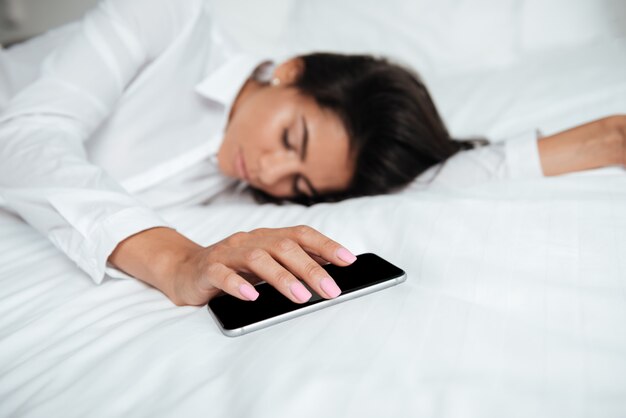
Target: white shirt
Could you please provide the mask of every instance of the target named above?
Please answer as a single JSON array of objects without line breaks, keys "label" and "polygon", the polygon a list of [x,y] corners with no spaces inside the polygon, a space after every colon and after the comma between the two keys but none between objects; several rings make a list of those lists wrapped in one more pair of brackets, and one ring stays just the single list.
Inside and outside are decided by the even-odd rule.
[{"label": "white shirt", "polygon": [[[229,109],[238,91],[261,59],[240,54],[211,21],[210,3],[202,0],[106,0],[84,18],[44,62],[40,77],[13,97],[0,117],[0,202],[18,214],[47,237],[98,284],[106,274],[121,276],[107,266],[107,259],[118,243],[137,232],[156,226],[170,226],[154,209],[171,205],[205,202],[231,184],[217,169],[215,155],[220,145]],[[482,180],[491,178],[540,175],[535,139],[528,137],[515,145],[497,145],[460,154],[448,162],[431,186],[456,178]]]},{"label": "white shirt", "polygon": [[415,190],[461,188],[491,181],[540,178],[544,176],[541,168],[537,140],[537,134],[534,130],[524,132],[510,137],[503,141],[495,142],[489,145],[457,153],[446,161],[430,168],[420,175],[407,189],[411,192]]},{"label": "white shirt", "polygon": [[40,78],[13,97],[0,117],[0,196],[6,205],[45,235],[98,283],[103,279],[108,257],[118,243],[130,235],[155,226],[171,226],[156,213],[154,208],[175,204],[205,201],[234,182],[218,173],[215,156],[220,144],[229,108],[244,81],[260,62],[260,58],[237,54],[210,19],[210,4],[201,0],[107,0],[87,15],[71,36],[45,60]]}]

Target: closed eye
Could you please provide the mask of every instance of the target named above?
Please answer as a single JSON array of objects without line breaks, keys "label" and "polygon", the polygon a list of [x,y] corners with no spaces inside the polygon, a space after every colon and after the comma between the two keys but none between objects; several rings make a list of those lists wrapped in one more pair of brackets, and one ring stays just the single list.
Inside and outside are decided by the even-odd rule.
[{"label": "closed eye", "polygon": [[[300,191],[298,187],[299,181],[302,177],[301,175],[294,175],[292,183],[292,193],[297,197],[305,195]],[[282,142],[286,150],[292,150],[296,149],[289,143],[288,130],[284,129],[282,137]]]},{"label": "closed eye", "polygon": [[284,129],[282,137],[282,141],[284,146],[287,150],[294,150],[294,148],[289,142],[288,137],[288,133],[287,129]]},{"label": "closed eye", "polygon": [[[317,195],[317,193],[308,179],[300,174],[293,175],[292,191],[296,197],[304,196],[308,197]],[[283,129],[282,140],[283,145],[288,151],[295,150],[295,148],[289,141],[288,129]],[[300,180],[304,181],[307,187],[310,191],[310,193],[302,192],[298,185],[300,182]],[[304,125],[305,135],[304,143],[306,147],[308,137],[308,133],[306,129],[306,125]],[[304,160],[304,153],[305,151],[304,148],[300,159]],[[303,124],[305,124],[303,117]]]}]

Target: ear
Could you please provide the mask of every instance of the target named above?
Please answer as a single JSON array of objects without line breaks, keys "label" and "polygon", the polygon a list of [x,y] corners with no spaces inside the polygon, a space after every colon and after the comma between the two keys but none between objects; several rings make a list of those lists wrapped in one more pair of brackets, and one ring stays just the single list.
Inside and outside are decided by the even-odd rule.
[{"label": "ear", "polygon": [[274,69],[273,78],[279,78],[281,85],[292,85],[299,77],[304,68],[304,63],[299,57],[295,57],[288,60],[280,64]]}]

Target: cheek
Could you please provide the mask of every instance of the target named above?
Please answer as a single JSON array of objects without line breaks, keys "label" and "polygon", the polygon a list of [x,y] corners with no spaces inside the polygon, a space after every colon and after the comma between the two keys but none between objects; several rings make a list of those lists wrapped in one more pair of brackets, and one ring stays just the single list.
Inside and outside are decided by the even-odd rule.
[{"label": "cheek", "polygon": [[288,126],[291,115],[293,111],[293,107],[287,97],[283,97],[284,93],[264,92],[250,98],[240,106],[232,116],[224,132],[224,138],[218,156],[220,168],[225,174],[231,175],[237,172],[234,166],[234,158],[241,147],[249,164],[253,167],[257,165],[259,159],[264,153],[273,152],[282,147],[281,139],[283,129]]},{"label": "cheek", "polygon": [[281,112],[273,111],[270,109],[265,109],[259,108],[259,110],[250,112],[242,113],[238,119],[233,122],[229,130],[232,142],[244,147],[248,152],[259,147],[259,151],[269,148],[273,148],[280,143],[280,135],[282,120],[283,119]]},{"label": "cheek", "polygon": [[239,114],[232,118],[228,124],[224,132],[224,137],[218,153],[218,158],[220,170],[227,175],[234,175],[236,172],[234,161],[236,155],[242,148],[248,159],[262,153],[262,146],[267,136],[267,128],[252,115],[248,117],[244,114]]}]

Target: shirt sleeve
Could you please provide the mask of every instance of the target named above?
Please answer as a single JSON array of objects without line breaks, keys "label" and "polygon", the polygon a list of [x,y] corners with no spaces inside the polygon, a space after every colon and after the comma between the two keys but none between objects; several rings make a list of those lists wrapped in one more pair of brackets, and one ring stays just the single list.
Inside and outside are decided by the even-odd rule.
[{"label": "shirt sleeve", "polygon": [[171,44],[191,18],[191,1],[180,2],[184,7],[174,0],[105,0],[82,20],[79,30],[69,41],[57,49],[45,60],[39,78],[13,97],[0,117],[0,200],[43,234],[99,284],[103,279],[108,257],[119,242],[133,234],[152,227],[170,225],[151,209],[129,194],[101,168],[89,162],[83,144],[111,112],[133,78]]},{"label": "shirt sleeve", "polygon": [[460,152],[445,162],[429,169],[417,178],[408,188],[413,189],[452,188],[466,187],[493,181],[538,178],[543,177],[541,168],[537,143],[537,135],[535,131],[527,131],[480,148]]},{"label": "shirt sleeve", "polygon": [[538,138],[537,131],[528,131],[507,140],[499,146],[504,147],[504,154],[506,163],[503,178],[514,179],[526,179],[543,177],[538,148]]}]

